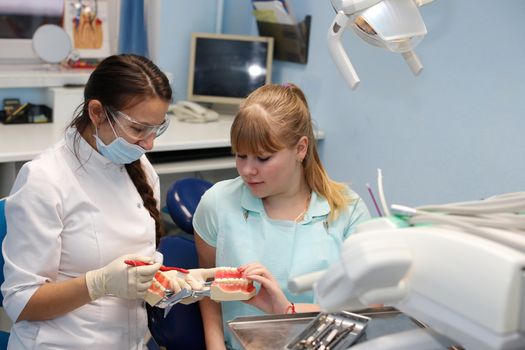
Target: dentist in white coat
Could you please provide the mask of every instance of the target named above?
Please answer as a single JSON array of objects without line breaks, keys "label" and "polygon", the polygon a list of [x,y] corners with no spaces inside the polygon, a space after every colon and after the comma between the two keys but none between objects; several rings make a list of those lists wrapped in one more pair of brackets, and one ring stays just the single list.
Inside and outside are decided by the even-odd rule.
[{"label": "dentist in white coat", "polygon": [[[154,140],[169,126],[166,114],[173,93],[166,77],[149,59],[134,55],[116,55],[103,60],[91,75],[85,89],[83,103],[62,140],[27,164],[21,169],[6,203],[7,235],[2,246],[5,280],[1,287],[4,298],[3,306],[14,323],[9,340],[9,349],[123,349],[142,349],[147,326],[143,297],[160,265],[152,261],[161,232],[159,209],[159,178],[143,153],[152,148]],[[127,258],[153,263],[147,266],[131,267],[123,263]]]}]

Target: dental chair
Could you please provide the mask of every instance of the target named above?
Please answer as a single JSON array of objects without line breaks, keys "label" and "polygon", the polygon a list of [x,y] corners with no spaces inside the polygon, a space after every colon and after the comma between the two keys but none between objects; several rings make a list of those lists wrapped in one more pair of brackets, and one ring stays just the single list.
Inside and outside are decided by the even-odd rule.
[{"label": "dental chair", "polygon": [[193,235],[193,228],[192,221],[193,215],[202,196],[212,185],[212,183],[202,179],[188,177],[174,181],[167,191],[166,203],[168,211],[174,223],[186,233],[192,235]]},{"label": "dental chair", "polygon": [[[4,307],[0,307],[0,349],[6,349],[8,344],[9,332],[12,322],[8,317],[3,308]],[[2,242],[7,232],[6,220],[5,215],[5,197],[0,200],[0,242]],[[3,268],[4,262],[3,255],[0,253],[0,285],[4,280]],[[3,296],[0,292],[0,306],[2,306],[3,300]]]},{"label": "dental chair", "polygon": [[[192,220],[193,214],[204,192],[213,185],[210,182],[195,178],[183,178],[174,182],[168,190],[166,201],[169,214],[176,225],[184,231],[187,235],[169,235],[161,238],[158,249],[164,256],[163,264],[167,266],[174,266],[189,269],[198,267],[198,259],[194,241],[192,236],[193,232]],[[168,350],[179,349],[190,349],[195,350],[206,349],[204,339],[204,332],[198,302],[189,305],[177,304],[173,306],[168,314],[164,318],[164,309],[157,308],[148,306],[148,321],[150,333],[159,346]]]}]

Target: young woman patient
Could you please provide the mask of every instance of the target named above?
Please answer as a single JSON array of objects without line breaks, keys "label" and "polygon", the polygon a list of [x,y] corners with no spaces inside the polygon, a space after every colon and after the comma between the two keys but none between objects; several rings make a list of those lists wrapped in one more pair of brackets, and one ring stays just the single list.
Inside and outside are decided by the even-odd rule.
[{"label": "young woman patient", "polygon": [[322,165],[317,150],[310,113],[304,93],[294,84],[267,85],[254,91],[241,106],[231,128],[231,143],[236,159],[238,178],[217,183],[202,197],[193,219],[200,263],[202,267],[226,266],[239,267],[245,277],[260,284],[258,294],[250,300],[216,303],[208,299],[200,301],[208,349],[239,349],[225,323],[238,316],[259,314],[258,309],[270,314],[317,310],[312,292],[293,296],[287,289],[288,278],[325,269],[338,258],[343,241],[351,234],[358,223],[369,218],[369,212],[360,197],[345,185],[331,180]]}]

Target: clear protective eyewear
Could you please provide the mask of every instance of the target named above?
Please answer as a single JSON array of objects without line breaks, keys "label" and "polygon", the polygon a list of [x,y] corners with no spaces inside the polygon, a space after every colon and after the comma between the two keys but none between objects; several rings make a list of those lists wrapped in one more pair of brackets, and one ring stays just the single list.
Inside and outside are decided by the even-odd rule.
[{"label": "clear protective eyewear", "polygon": [[120,111],[116,110],[117,111],[109,111],[109,113],[115,121],[121,130],[130,138],[140,140],[148,138],[150,135],[154,134],[156,138],[163,134],[169,126],[170,120],[166,114],[164,121],[160,124],[155,125],[151,125],[145,124],[138,122],[131,117],[124,113]]}]

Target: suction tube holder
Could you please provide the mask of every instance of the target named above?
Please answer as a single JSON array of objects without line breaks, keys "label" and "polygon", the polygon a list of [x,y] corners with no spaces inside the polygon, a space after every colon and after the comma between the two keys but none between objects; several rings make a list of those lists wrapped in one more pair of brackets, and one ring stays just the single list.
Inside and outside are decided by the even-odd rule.
[{"label": "suction tube holder", "polygon": [[349,58],[342,45],[341,38],[344,31],[348,24],[349,18],[343,11],[339,11],[329,29],[327,39],[330,53],[337,67],[352,90],[356,89],[360,81],[360,80]]}]

